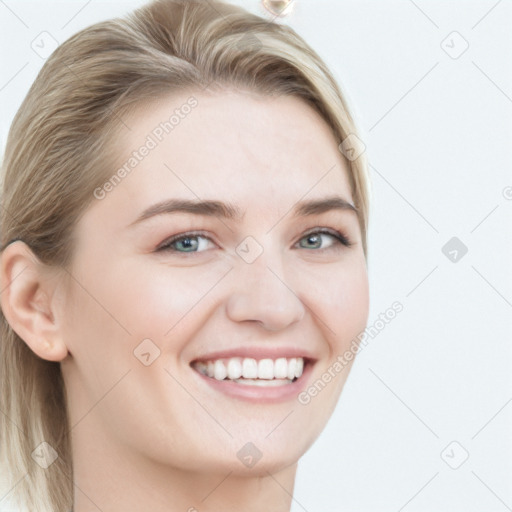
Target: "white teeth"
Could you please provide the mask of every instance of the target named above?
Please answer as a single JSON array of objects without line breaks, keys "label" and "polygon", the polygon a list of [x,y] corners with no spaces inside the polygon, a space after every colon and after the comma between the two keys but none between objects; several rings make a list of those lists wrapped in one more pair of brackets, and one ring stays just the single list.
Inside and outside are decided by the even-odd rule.
[{"label": "white teeth", "polygon": [[297,359],[295,358],[293,358],[289,360],[288,364],[287,375],[288,379],[292,379],[292,381],[295,377],[295,373],[297,365]]},{"label": "white teeth", "polygon": [[232,358],[228,361],[227,370],[227,377],[232,380],[236,380],[242,376],[242,366],[241,359],[239,358]]},{"label": "white teeth", "polygon": [[275,361],[274,366],[274,377],[277,379],[287,378],[287,371],[288,367],[287,362],[285,358],[280,358]]},{"label": "white teeth", "polygon": [[258,360],[251,358],[245,358],[235,357],[227,359],[210,360],[206,362],[198,362],[194,363],[195,369],[206,376],[220,380],[228,379],[241,384],[261,385],[266,382],[272,381],[272,385],[276,385],[289,383],[302,375],[304,366],[304,358],[286,358],[282,357],[275,360],[269,358]]},{"label": "white teeth", "polygon": [[293,380],[285,379],[274,379],[270,380],[250,379],[239,379],[235,381],[239,384],[246,385],[253,385],[263,387],[273,387],[280,386],[291,383]]},{"label": "white teeth", "polygon": [[298,358],[297,360],[297,364],[295,372],[295,376],[298,378],[302,375],[303,371],[304,361],[302,358]]},{"label": "white teeth", "polygon": [[242,374],[243,378],[248,379],[256,379],[258,376],[258,364],[256,360],[251,358],[244,358],[242,365]]},{"label": "white teeth", "polygon": [[225,366],[220,360],[216,360],[214,364],[214,373],[213,377],[217,380],[223,380],[225,379],[227,375],[227,371]]},{"label": "white teeth", "polygon": [[270,359],[263,359],[258,362],[258,379],[266,379],[270,380],[274,378],[274,362]]}]

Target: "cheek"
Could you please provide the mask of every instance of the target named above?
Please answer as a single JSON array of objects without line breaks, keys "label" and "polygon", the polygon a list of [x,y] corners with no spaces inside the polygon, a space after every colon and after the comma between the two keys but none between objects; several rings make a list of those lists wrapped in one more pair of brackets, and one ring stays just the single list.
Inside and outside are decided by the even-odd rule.
[{"label": "cheek", "polygon": [[367,271],[364,261],[356,260],[350,264],[342,263],[313,271],[302,273],[303,300],[313,313],[313,317],[323,332],[330,345],[330,349],[337,354],[341,353],[350,342],[354,338],[365,329],[369,311],[369,288]]},{"label": "cheek", "polygon": [[338,291],[332,304],[332,316],[339,319],[336,326],[335,330],[340,336],[343,341],[348,341],[347,337],[351,339],[359,334],[365,329],[367,323],[369,310],[369,288],[366,267],[362,267],[352,271],[344,276],[343,280],[338,287]]},{"label": "cheek", "polygon": [[305,291],[301,298],[311,312],[310,316],[316,327],[316,335],[319,331],[323,337],[320,342],[324,348],[324,356],[317,366],[309,387],[298,395],[299,410],[304,414],[304,421],[310,424],[313,432],[320,433],[336,406],[355,359],[351,358],[340,362],[352,345],[353,340],[366,328],[369,310],[369,287],[366,267],[364,258],[351,260],[349,265],[346,261],[301,273],[301,281]]},{"label": "cheek", "polygon": [[111,281],[108,302],[132,335],[132,340],[150,338],[163,347],[185,326],[191,331],[199,327],[198,322],[190,322],[196,315],[203,310],[209,295],[230,267],[226,265],[218,265],[174,268],[161,264],[154,263],[146,265],[135,264],[130,268],[118,269]]}]

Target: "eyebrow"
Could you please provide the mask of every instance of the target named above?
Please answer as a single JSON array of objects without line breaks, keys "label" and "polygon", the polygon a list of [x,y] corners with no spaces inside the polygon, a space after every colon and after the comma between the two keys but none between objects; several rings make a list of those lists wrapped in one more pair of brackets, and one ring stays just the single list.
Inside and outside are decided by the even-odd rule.
[{"label": "eyebrow", "polygon": [[[129,226],[130,227],[150,218],[160,215],[178,213],[187,213],[197,215],[218,217],[230,220],[239,220],[243,218],[241,211],[238,207],[232,204],[214,200],[199,200],[167,199],[151,206],[144,210]],[[358,212],[356,207],[348,201],[340,196],[331,196],[326,198],[311,200],[305,200],[297,202],[292,210],[295,217],[319,214],[333,210],[342,210]]]}]

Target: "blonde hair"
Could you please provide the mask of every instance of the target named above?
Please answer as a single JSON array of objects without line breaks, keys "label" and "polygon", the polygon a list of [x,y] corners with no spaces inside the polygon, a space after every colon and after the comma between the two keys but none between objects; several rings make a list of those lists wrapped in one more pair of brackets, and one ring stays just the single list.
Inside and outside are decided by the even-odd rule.
[{"label": "blonde hair", "polygon": [[[70,263],[73,253],[73,227],[94,198],[93,191],[102,186],[117,164],[113,141],[124,128],[122,117],[141,103],[175,91],[221,86],[244,88],[266,95],[291,95],[301,98],[319,112],[340,142],[357,131],[339,87],[320,57],[289,26],[268,21],[233,5],[214,0],[157,0],[124,17],[98,23],[79,32],[57,48],[42,68],[17,113],[10,129],[2,169],[2,189],[0,217],[2,251],[12,240],[20,239],[27,244],[42,263],[52,268],[65,269]],[[9,478],[10,499],[15,498],[20,506],[40,512],[68,512],[73,504],[73,473],[65,388],[59,363],[40,359],[13,330],[0,311],[0,388],[1,410],[0,418],[1,460]],[[367,254],[368,197],[369,193],[366,162],[363,156],[349,162],[352,193],[359,217],[365,258]],[[31,454],[44,441],[58,452],[58,458],[46,470],[36,464]]]}]

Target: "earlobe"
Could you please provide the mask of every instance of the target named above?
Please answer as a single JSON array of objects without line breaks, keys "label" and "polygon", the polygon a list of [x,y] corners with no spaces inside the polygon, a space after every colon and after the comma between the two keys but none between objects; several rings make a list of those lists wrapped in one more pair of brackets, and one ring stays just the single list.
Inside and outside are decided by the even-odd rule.
[{"label": "earlobe", "polygon": [[62,361],[68,354],[67,348],[63,340],[62,326],[58,320],[62,317],[57,310],[58,302],[54,301],[56,282],[51,276],[47,267],[36,257],[27,244],[21,241],[16,241],[5,248],[0,257],[0,281],[2,285],[0,297],[0,303],[3,315],[14,331],[21,337],[34,353],[43,359],[54,361]]}]

